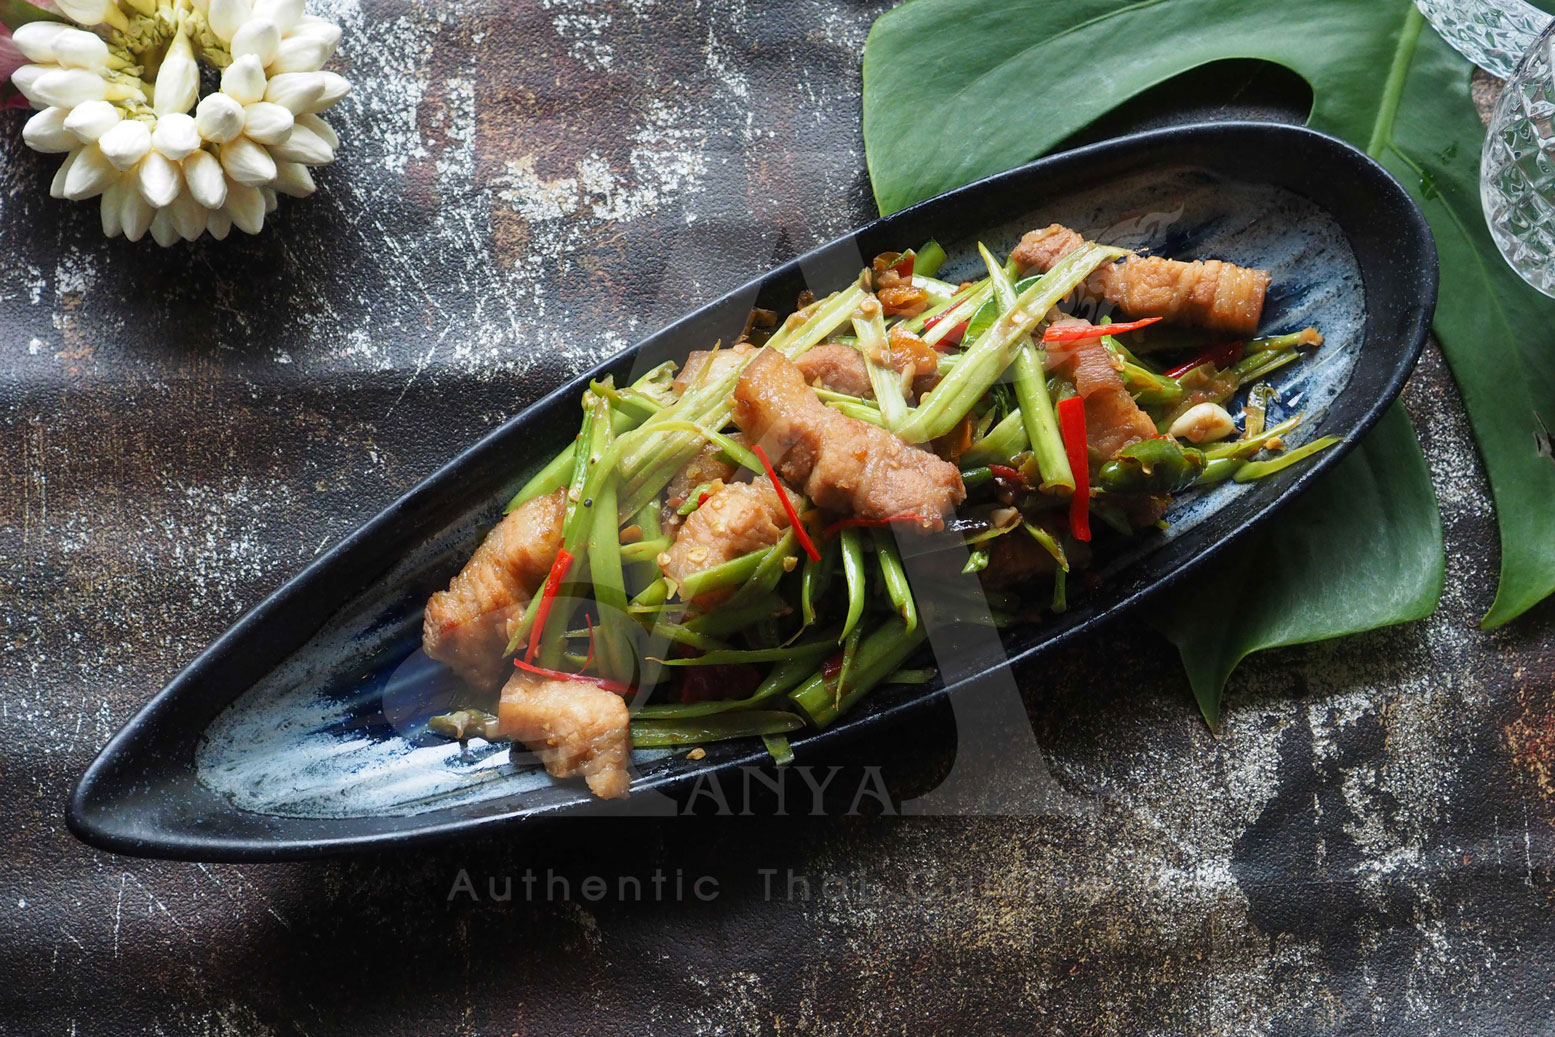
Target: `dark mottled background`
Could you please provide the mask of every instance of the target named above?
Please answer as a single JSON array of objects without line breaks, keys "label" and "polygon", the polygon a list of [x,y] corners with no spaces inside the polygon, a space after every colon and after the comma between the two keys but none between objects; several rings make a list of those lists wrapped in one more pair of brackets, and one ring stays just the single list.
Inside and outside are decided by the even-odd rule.
[{"label": "dark mottled background", "polygon": [[[1049,770],[1088,809],[1049,817],[902,821],[874,816],[566,823],[438,850],[296,865],[207,866],[120,859],[78,845],[62,825],[67,791],[98,748],[182,663],[292,572],[479,435],[565,377],[700,301],[872,216],[858,127],[860,49],[878,5],[820,0],[328,2],[347,29],[340,65],[358,86],[337,119],[347,144],[310,202],[286,202],[262,237],[170,249],[101,240],[92,208],[47,199],[53,162],[20,147],[20,114],[0,115],[0,783],[0,1029],[8,1033],[705,1033],[788,1032],[1547,1033],[1555,978],[1554,608],[1544,607],[1500,634],[1477,633],[1496,567],[1491,506],[1453,388],[1433,351],[1406,394],[1441,494],[1450,555],[1447,599],[1430,622],[1253,660],[1234,677],[1223,736],[1207,735],[1166,645],[1125,625],[1020,678]],[[904,791],[933,783],[955,753],[949,716],[937,713],[859,752]],[[665,902],[583,901],[578,882],[667,875]],[[1225,68],[1200,81],[1255,107],[1268,81]],[[673,897],[675,875],[716,881],[713,902]],[[570,902],[547,899],[547,868],[575,885]],[[513,902],[489,902],[490,878],[514,880]],[[462,868],[483,899],[448,898]],[[810,899],[787,897],[787,869],[810,881]]]}]

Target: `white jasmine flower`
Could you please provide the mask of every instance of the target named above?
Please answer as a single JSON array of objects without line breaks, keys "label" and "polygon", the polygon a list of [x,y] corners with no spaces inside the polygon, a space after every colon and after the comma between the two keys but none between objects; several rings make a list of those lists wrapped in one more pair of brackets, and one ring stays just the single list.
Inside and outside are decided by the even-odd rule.
[{"label": "white jasmine flower", "polygon": [[269,150],[246,136],[241,136],[220,147],[219,157],[221,165],[231,179],[241,184],[257,187],[269,182],[276,176],[276,163]]},{"label": "white jasmine flower", "polygon": [[[304,12],[304,0],[56,0],[56,7],[76,24],[42,20],[19,27],[14,34],[15,47],[28,62],[13,72],[12,82],[37,111],[23,126],[23,141],[35,150],[64,156],[49,188],[53,197],[81,200],[97,197],[104,234],[136,241],[148,234],[163,246],[209,234],[219,241],[234,227],[257,234],[282,195],[306,198],[316,187],[310,167],[332,163],[341,140],[320,115],[349,93],[349,83],[339,74],[322,70],[342,39],[338,25]],[[220,69],[220,88],[200,98],[201,63]]]},{"label": "white jasmine flower", "polygon": [[159,116],[186,113],[193,108],[198,97],[199,72],[187,33],[180,32],[173,40],[156,77],[153,96],[153,109]]},{"label": "white jasmine flower", "polygon": [[29,118],[23,129],[23,141],[33,150],[44,153],[57,153],[70,151],[79,145],[79,139],[65,127],[65,120],[69,113],[65,108],[50,107],[38,112]]},{"label": "white jasmine flower", "polygon": [[261,101],[245,107],[244,135],[260,144],[271,145],[283,143],[290,137],[295,122],[293,115],[286,107],[270,102]]},{"label": "white jasmine flower", "polygon": [[111,238],[119,236],[123,231],[122,215],[123,195],[126,190],[133,190],[132,186],[128,185],[125,179],[121,177],[112,183],[102,194],[100,204],[101,225],[105,236]]},{"label": "white jasmine flower", "polygon": [[11,35],[12,41],[29,62],[46,64],[59,62],[59,53],[56,47],[56,42],[61,34],[78,31],[65,23],[48,21],[36,21],[21,25]]},{"label": "white jasmine flower", "polygon": [[63,186],[63,195],[67,200],[78,201],[97,196],[118,178],[119,172],[107,159],[98,145],[94,143],[83,147],[77,154]]},{"label": "white jasmine flower", "polygon": [[297,117],[295,122],[315,133],[332,151],[338,150],[340,143],[339,137],[330,125],[321,117],[315,114],[309,113]]},{"label": "white jasmine flower", "polygon": [[262,229],[266,210],[264,198],[258,188],[229,180],[227,187],[227,201],[223,208],[230,218],[233,225],[250,234],[257,234]]},{"label": "white jasmine flower", "polygon": [[333,50],[338,44],[342,36],[342,31],[338,25],[325,19],[309,15],[303,15],[291,33],[292,35],[313,37],[326,43]]},{"label": "white jasmine flower", "polygon": [[282,33],[291,33],[303,17],[304,5],[303,0],[256,0],[253,12],[255,17],[265,19],[276,25]]},{"label": "white jasmine flower", "polygon": [[136,182],[126,180],[121,182],[121,201],[119,221],[125,238],[133,242],[141,240],[151,224],[155,211],[151,204],[146,201]]},{"label": "white jasmine flower", "polygon": [[207,224],[209,209],[194,199],[190,193],[184,192],[167,209],[170,213],[173,226],[180,237],[187,241],[195,241],[204,231]]},{"label": "white jasmine flower", "polygon": [[227,195],[226,179],[220,161],[208,151],[198,150],[191,153],[183,162],[183,174],[189,194],[200,204],[209,209],[219,209],[225,204]]},{"label": "white jasmine flower", "polygon": [[253,13],[247,0],[211,0],[207,14],[207,21],[212,32],[223,41],[231,41],[239,28],[252,17]]},{"label": "white jasmine flower", "polygon": [[246,115],[242,105],[225,93],[214,93],[202,99],[196,109],[196,127],[201,137],[214,143],[223,144],[234,139],[242,133]]},{"label": "white jasmine flower", "polygon": [[318,72],[294,72],[278,74],[267,81],[264,100],[284,106],[295,115],[310,111],[316,103],[322,99],[329,84],[325,77],[330,73]]},{"label": "white jasmine flower", "polygon": [[200,148],[202,142],[195,119],[184,113],[173,113],[159,118],[151,138],[152,146],[164,156],[174,162],[182,162]]},{"label": "white jasmine flower", "polygon": [[315,191],[315,184],[308,167],[299,162],[279,161],[277,165],[277,175],[273,183],[274,189],[279,193],[294,197],[305,197]]},{"label": "white jasmine flower", "polygon": [[255,55],[245,55],[235,59],[224,71],[221,78],[221,92],[236,101],[241,105],[247,105],[259,101],[263,98],[266,82],[264,67]]},{"label": "white jasmine flower", "polygon": [[34,94],[36,81],[55,67],[48,64],[42,64],[32,63],[23,65],[17,68],[12,72],[11,81],[18,91],[32,103],[35,108],[43,108],[47,106],[37,100]]},{"label": "white jasmine flower", "polygon": [[275,59],[269,66],[272,73],[309,72],[320,70],[334,52],[334,44],[313,36],[290,36],[280,42]]},{"label": "white jasmine flower", "polygon": [[286,142],[271,146],[270,153],[277,159],[298,162],[315,166],[328,164],[334,160],[334,150],[317,132],[303,124],[299,118]]},{"label": "white jasmine flower", "polygon": [[137,168],[136,186],[141,197],[153,208],[165,207],[174,201],[182,189],[181,165],[173,162],[154,149],[144,157]]},{"label": "white jasmine flower", "polygon": [[68,29],[56,36],[53,44],[55,53],[54,61],[63,66],[99,71],[106,69],[109,61],[109,50],[106,41],[93,33],[77,29]]},{"label": "white jasmine flower", "polygon": [[135,120],[121,120],[98,139],[98,145],[106,159],[120,172],[129,170],[142,160],[152,148],[152,134],[145,123]]},{"label": "white jasmine flower", "polygon": [[169,246],[179,239],[179,234],[173,223],[171,204],[169,206],[157,209],[150,224],[150,230],[153,240],[159,245],[165,248]]},{"label": "white jasmine flower", "polygon": [[273,23],[261,18],[256,17],[243,24],[232,37],[230,49],[233,57],[252,56],[256,57],[262,66],[269,66],[275,59],[281,44],[281,34],[279,28]]},{"label": "white jasmine flower", "polygon": [[97,100],[79,104],[73,108],[64,120],[64,126],[83,143],[95,142],[105,133],[121,121],[120,111],[105,101]]},{"label": "white jasmine flower", "polygon": [[70,151],[65,159],[61,164],[51,182],[50,189],[51,197],[62,199],[64,195],[66,181],[73,167],[78,160],[82,149],[78,146]]},{"label": "white jasmine flower", "polygon": [[31,82],[31,90],[22,85],[13,73],[13,80],[27,97],[31,101],[42,106],[57,106],[71,108],[89,101],[105,99],[108,95],[108,84],[101,76],[89,70],[73,68],[55,67],[45,71]]},{"label": "white jasmine flower", "polygon": [[128,28],[128,22],[124,14],[112,0],[55,0],[55,6],[68,17],[79,24],[90,26],[105,23],[122,30]]}]

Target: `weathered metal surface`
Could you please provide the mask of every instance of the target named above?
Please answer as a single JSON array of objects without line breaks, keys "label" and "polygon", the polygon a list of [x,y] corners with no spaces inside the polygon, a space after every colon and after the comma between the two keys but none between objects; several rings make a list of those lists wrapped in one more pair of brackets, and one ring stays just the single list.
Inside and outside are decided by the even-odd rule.
[{"label": "weathered metal surface", "polygon": [[[118,859],[80,846],[63,830],[62,805],[75,777],[117,725],[247,606],[470,440],[596,356],[872,213],[857,128],[858,53],[877,4],[486,2],[328,4],[348,29],[344,60],[359,89],[342,107],[344,151],[312,201],[285,204],[263,237],[169,250],[100,241],[91,208],[46,199],[52,163],[21,148],[17,114],[0,118],[0,731],[0,790],[9,811],[0,858],[0,1029],[9,1032],[878,1032],[1535,1032],[1548,1027],[1555,974],[1555,608],[1545,606],[1503,633],[1477,633],[1497,562],[1488,496],[1449,377],[1431,352],[1406,397],[1433,466],[1447,527],[1450,583],[1442,611],[1424,624],[1254,659],[1236,674],[1221,738],[1199,724],[1169,649],[1149,633],[1124,628],[1021,680],[1049,770],[1084,808],[1046,817],[912,820],[846,815],[856,782],[844,771],[826,816],[558,824],[518,839],[306,866],[199,866]],[[838,762],[883,766],[897,792],[932,785],[955,751],[943,714]]]}]

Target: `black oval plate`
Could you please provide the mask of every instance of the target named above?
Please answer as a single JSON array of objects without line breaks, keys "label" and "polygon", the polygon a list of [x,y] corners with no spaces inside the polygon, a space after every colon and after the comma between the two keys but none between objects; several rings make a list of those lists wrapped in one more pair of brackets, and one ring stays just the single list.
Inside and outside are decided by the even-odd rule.
[{"label": "black oval plate", "polygon": [[[1329,341],[1315,357],[1289,368],[1280,387],[1288,407],[1309,412],[1301,438],[1338,433],[1346,443],[1257,484],[1220,487],[1177,506],[1170,535],[1141,537],[1138,546],[1108,563],[1102,583],[1061,618],[1005,633],[1003,651],[959,666],[958,688],[1009,661],[1029,659],[1097,626],[1201,565],[1334,465],[1396,397],[1423,346],[1437,287],[1436,253],[1427,225],[1411,199],[1382,168],[1345,143],[1303,128],[1261,123],[1219,123],[1138,134],[1050,157],[933,199],[866,226],[726,295],[559,389],[476,444],[308,567],[235,625],[156,696],[114,737],[80,780],[67,810],[70,829],[88,843],[121,853],[198,860],[284,859],[433,839],[556,813],[603,810],[577,782],[553,783],[534,767],[509,763],[506,747],[476,745],[470,752],[426,735],[425,719],[448,701],[449,682],[415,650],[423,600],[455,572],[525,476],[569,441],[577,428],[579,395],[591,377],[621,376],[739,333],[753,304],[786,310],[806,280],[827,291],[850,280],[864,257],[937,238],[952,251],[951,276],[975,271],[975,240],[1007,250],[1021,229],[1062,219],[1104,240],[1182,257],[1213,256],[1270,268],[1277,276],[1264,321],[1270,331],[1320,323]],[[649,808],[667,801],[644,793],[766,758],[759,742],[713,744],[699,764],[664,754],[638,754],[632,802]],[[794,739],[801,760],[822,760],[828,744],[955,690],[941,685],[883,688],[831,729]]]}]

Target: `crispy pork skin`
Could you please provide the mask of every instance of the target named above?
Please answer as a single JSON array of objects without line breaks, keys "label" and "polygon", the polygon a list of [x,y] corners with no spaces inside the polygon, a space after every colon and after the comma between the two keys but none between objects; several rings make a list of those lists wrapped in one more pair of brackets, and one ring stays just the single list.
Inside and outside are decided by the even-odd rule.
[{"label": "crispy pork skin", "polygon": [[564,505],[563,491],[532,500],[512,511],[492,530],[446,591],[433,593],[424,611],[423,646],[426,654],[452,668],[473,687],[488,692],[497,690],[512,670],[504,651],[524,606],[544,580],[561,546]]},{"label": "crispy pork skin", "polygon": [[603,799],[626,797],[630,782],[627,767],[630,750],[628,705],[619,695],[583,682],[544,680],[516,670],[502,688],[498,710],[499,734],[518,740],[538,756],[549,774],[562,779],[582,775],[590,789]]},{"label": "crispy pork skin", "polygon": [[911,445],[889,431],[846,416],[822,404],[794,364],[778,352],[764,351],[747,366],[735,388],[734,420],[750,439],[763,447],[784,479],[797,486],[818,506],[837,513],[869,519],[885,519],[905,515],[922,516],[918,526],[926,530],[942,529],[944,516],[966,497],[959,469],[937,457]]},{"label": "crispy pork skin", "polygon": [[[1086,293],[1115,305],[1133,319],[1158,316],[1171,323],[1195,326],[1238,336],[1252,335],[1257,329],[1270,277],[1267,271],[1242,267],[1216,260],[1185,262],[1157,257],[1130,256],[1119,262],[1101,267],[1086,280]],[[1055,223],[1046,228],[1027,232],[1012,255],[1024,270],[1046,271],[1085,241],[1078,232]]]}]

